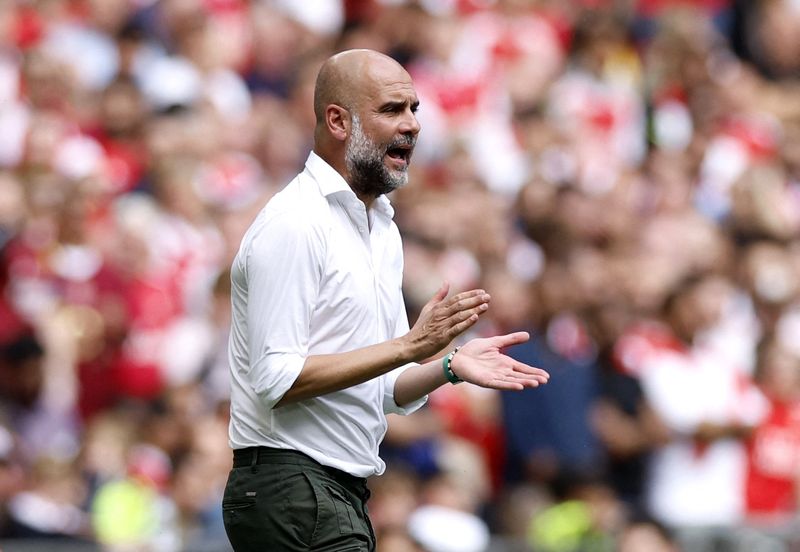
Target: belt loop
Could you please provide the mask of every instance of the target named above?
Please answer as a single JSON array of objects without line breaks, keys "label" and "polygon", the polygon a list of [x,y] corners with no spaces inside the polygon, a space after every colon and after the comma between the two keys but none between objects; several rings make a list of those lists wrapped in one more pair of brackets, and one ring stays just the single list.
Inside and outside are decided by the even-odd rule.
[{"label": "belt loop", "polygon": [[250,465],[251,473],[258,473],[258,466],[257,464],[259,456],[259,447],[252,447],[252,456]]}]

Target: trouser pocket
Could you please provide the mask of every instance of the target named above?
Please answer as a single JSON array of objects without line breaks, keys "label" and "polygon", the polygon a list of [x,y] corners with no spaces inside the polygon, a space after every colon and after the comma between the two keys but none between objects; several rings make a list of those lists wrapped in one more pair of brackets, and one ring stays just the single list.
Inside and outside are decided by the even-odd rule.
[{"label": "trouser pocket", "polygon": [[318,511],[316,493],[307,475],[291,466],[285,469],[283,465],[262,466],[255,474],[248,467],[232,469],[222,502],[223,520],[228,537],[235,551],[242,552],[273,550],[288,551],[306,551],[313,548],[312,543],[316,529]]},{"label": "trouser pocket", "polygon": [[365,551],[372,550],[374,546],[370,524],[360,500],[336,482],[329,479],[315,480],[312,476],[312,485],[316,494],[318,509],[318,522],[313,541],[315,550],[357,551]]}]

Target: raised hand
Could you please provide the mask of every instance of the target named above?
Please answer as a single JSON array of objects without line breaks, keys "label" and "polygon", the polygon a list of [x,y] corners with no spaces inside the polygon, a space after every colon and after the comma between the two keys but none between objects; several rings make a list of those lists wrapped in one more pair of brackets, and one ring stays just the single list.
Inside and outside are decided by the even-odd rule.
[{"label": "raised hand", "polygon": [[446,281],[422,309],[417,321],[404,338],[415,353],[415,357],[421,360],[436,354],[449,344],[452,340],[476,323],[480,315],[487,310],[490,297],[484,290],[479,289],[462,292],[447,299],[449,285]]},{"label": "raised hand", "polygon": [[453,358],[451,364],[451,368],[454,374],[463,380],[482,387],[504,390],[521,390],[527,387],[536,387],[547,382],[550,374],[539,368],[533,367],[518,361],[502,353],[501,349],[527,341],[530,337],[527,332],[517,332],[501,336],[473,339],[460,348]]}]

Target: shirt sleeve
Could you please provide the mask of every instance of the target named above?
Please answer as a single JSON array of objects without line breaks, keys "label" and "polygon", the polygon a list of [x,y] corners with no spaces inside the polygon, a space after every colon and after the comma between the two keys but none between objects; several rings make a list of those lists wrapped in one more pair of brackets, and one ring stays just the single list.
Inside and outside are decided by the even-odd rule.
[{"label": "shirt sleeve", "polygon": [[[410,363],[391,371],[384,375],[384,386],[383,409],[385,414],[395,413],[393,414],[407,415],[412,413],[419,409],[427,402],[428,396],[426,395],[417,400],[405,405],[399,405],[396,403],[394,393],[396,381],[403,372],[412,366],[418,365],[415,363]],[[404,308],[401,308],[397,318],[395,333],[393,337],[398,337],[403,335],[408,332],[409,326],[407,316]],[[404,307],[401,300],[401,307]]]},{"label": "shirt sleeve", "polygon": [[268,220],[251,242],[251,248],[247,257],[248,296],[247,309],[247,330],[250,347],[251,384],[264,405],[271,410],[291,387],[299,375],[308,355],[310,323],[320,284],[325,248],[324,233],[301,213],[279,213]]}]

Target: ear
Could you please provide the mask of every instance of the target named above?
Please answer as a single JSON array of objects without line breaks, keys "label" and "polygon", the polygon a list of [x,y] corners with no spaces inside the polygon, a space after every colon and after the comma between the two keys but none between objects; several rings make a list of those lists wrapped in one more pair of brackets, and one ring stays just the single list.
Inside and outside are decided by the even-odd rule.
[{"label": "ear", "polygon": [[329,104],[326,108],[325,115],[326,125],[330,133],[336,140],[345,141],[349,133],[350,127],[350,113],[344,108],[334,104]]}]

